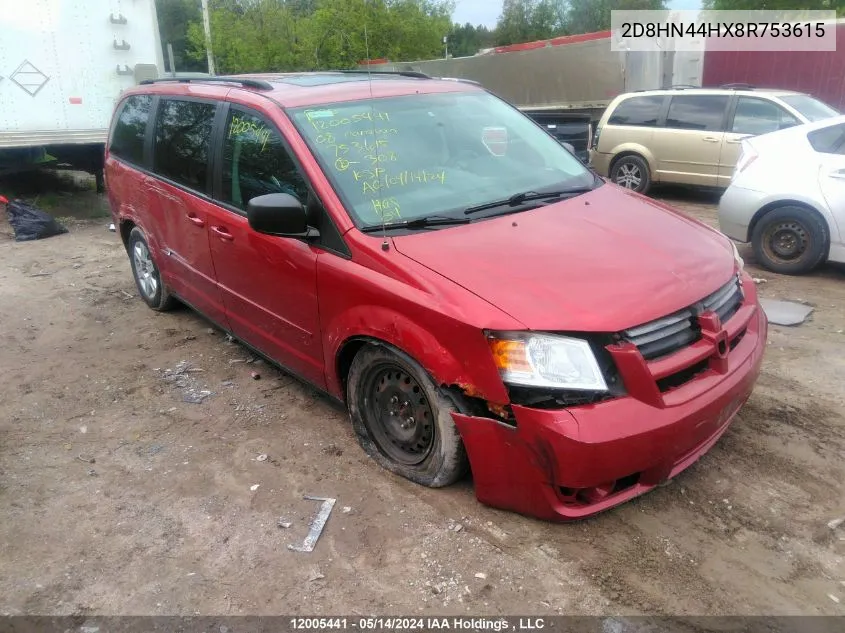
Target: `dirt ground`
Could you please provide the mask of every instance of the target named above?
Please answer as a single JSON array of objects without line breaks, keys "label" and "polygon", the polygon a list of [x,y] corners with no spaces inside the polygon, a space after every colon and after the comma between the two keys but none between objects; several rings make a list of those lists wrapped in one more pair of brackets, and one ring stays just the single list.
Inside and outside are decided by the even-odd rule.
[{"label": "dirt ground", "polygon": [[[783,277],[756,269],[750,249],[742,250],[764,297],[804,300],[816,308],[810,320],[796,328],[772,326],[763,374],[750,401],[713,450],[669,485],[590,520],[559,526],[484,507],[475,500],[470,481],[444,490],[425,490],[379,469],[360,451],[344,412],[308,388],[259,361],[188,309],[157,315],[138,298],[118,235],[108,232],[102,199],[89,191],[53,196],[52,213],[89,217],[69,223],[70,233],[38,242],[15,243],[3,217],[0,226],[0,614],[478,614],[845,614],[845,527],[827,524],[845,514],[845,271],[829,266],[805,278]],[[301,499],[304,494],[337,498],[337,504],[313,553],[288,551],[287,544],[301,542],[318,503]],[[713,193],[662,191],[656,195],[715,226]]]}]

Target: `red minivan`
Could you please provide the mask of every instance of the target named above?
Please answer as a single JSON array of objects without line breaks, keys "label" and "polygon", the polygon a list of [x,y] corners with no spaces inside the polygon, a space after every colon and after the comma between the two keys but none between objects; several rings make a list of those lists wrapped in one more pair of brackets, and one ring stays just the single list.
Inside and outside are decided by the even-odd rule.
[{"label": "red minivan", "polygon": [[754,287],[731,240],[666,206],[603,181],[532,120],[477,85],[411,73],[364,73],[352,71],[159,80],[126,91],[115,110],[106,159],[107,194],[142,298],[152,309],[165,310],[177,300],[195,309],[243,343],[344,404],[363,449],[384,468],[425,486],[447,486],[471,471],[478,500],[489,505],[547,519],[564,520],[586,517],[647,491],[689,466],[716,442],[750,394],[760,369],[768,326]]}]

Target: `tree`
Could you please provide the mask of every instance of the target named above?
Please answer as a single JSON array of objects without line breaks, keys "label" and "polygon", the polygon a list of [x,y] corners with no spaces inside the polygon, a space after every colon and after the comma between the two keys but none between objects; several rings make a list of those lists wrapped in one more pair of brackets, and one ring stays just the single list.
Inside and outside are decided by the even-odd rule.
[{"label": "tree", "polygon": [[483,25],[475,26],[469,23],[463,25],[455,24],[449,36],[449,53],[455,57],[460,57],[469,56],[477,54],[479,50],[491,47],[495,44],[495,33]]},{"label": "tree", "polygon": [[835,10],[838,16],[845,15],[845,0],[703,0],[703,8],[713,10]]},{"label": "tree", "polygon": [[611,23],[611,10],[666,10],[666,0],[569,0],[569,6],[566,16],[568,31],[572,34],[588,33],[610,29]]},{"label": "tree", "polygon": [[502,11],[496,26],[496,44],[505,45],[553,37],[565,33],[566,0],[504,0]]},{"label": "tree", "polygon": [[[408,61],[442,56],[442,39],[451,29],[452,4],[443,0],[213,0],[211,8],[212,47],[220,73],[306,70],[332,68],[352,68],[367,57],[374,58],[386,57],[394,61]],[[189,24],[188,33],[191,54],[197,61],[205,58],[204,30],[200,21]]]},{"label": "tree", "polygon": [[[167,48],[168,42],[172,45],[176,70],[183,72],[197,72],[206,70],[205,58],[199,60],[189,55],[188,50],[190,45],[187,37],[188,25],[201,19],[200,4],[199,0],[156,0],[156,9],[164,58],[168,61]],[[169,62],[167,61],[169,71]]]},{"label": "tree", "polygon": [[[301,47],[296,27],[297,20],[290,8],[278,0],[229,0],[214,3],[210,11],[210,18],[212,37],[212,48],[219,73],[236,73],[278,70],[298,70]],[[205,35],[201,20],[190,24],[188,30],[190,53],[194,59],[201,60],[205,58]]]}]

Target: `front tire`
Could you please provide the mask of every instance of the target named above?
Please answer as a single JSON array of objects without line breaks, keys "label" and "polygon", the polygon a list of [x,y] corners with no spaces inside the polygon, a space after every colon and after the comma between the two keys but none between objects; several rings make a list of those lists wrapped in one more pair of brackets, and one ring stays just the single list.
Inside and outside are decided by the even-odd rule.
[{"label": "front tire", "polygon": [[773,272],[790,275],[798,275],[810,272],[825,260],[829,243],[829,231],[826,222],[813,211],[800,206],[784,206],[766,213],[756,224],[752,233],[752,244],[755,256],[760,265]]},{"label": "front tire", "polygon": [[407,355],[380,345],[367,345],[358,352],[351,365],[347,385],[347,400],[351,421],[359,442],[366,453],[387,470],[427,487],[443,487],[455,483],[468,472],[468,460],[462,441],[450,414],[459,409],[453,400],[441,392],[423,369]]},{"label": "front tire", "polygon": [[645,195],[651,187],[651,180],[650,171],[647,162],[639,156],[635,155],[626,155],[616,160],[613,164],[610,175],[611,181],[620,186]]},{"label": "front tire", "polygon": [[153,259],[147,240],[140,228],[134,226],[129,235],[127,245],[132,272],[140,295],[150,308],[157,311],[166,311],[174,307],[175,301],[162,281],[159,270]]}]

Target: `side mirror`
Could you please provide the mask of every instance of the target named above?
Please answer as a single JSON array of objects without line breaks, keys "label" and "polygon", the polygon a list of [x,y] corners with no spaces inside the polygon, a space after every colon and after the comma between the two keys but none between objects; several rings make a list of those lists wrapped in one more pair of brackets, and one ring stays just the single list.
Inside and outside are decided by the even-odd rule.
[{"label": "side mirror", "polygon": [[302,203],[292,195],[284,193],[273,193],[252,198],[247,204],[247,217],[250,227],[257,232],[270,235],[288,237],[314,237],[317,231],[308,227],[306,210]]}]

